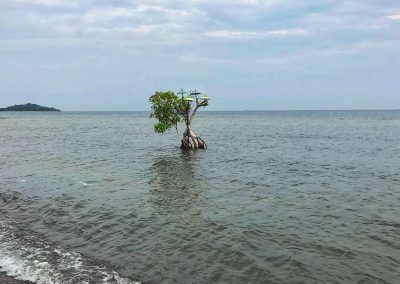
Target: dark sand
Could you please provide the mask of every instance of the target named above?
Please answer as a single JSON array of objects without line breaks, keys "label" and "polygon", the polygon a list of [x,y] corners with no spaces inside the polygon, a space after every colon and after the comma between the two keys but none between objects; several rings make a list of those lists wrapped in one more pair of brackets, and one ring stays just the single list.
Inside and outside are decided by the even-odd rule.
[{"label": "dark sand", "polygon": [[21,280],[18,280],[12,277],[6,275],[6,273],[2,272],[0,272],[0,284],[33,284],[33,282]]}]

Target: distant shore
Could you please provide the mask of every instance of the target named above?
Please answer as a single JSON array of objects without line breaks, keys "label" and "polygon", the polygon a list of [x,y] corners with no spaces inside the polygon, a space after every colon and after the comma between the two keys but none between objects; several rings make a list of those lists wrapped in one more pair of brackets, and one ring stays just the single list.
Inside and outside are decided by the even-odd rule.
[{"label": "distant shore", "polygon": [[0,111],[53,111],[57,112],[61,111],[57,109],[52,107],[48,107],[42,106],[36,104],[26,103],[28,104],[24,104],[11,106],[4,108],[0,108]]}]

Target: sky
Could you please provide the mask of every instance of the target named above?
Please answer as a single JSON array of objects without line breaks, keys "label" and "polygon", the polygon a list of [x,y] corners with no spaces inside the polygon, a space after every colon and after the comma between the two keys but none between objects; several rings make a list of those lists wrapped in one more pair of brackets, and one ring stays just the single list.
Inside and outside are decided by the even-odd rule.
[{"label": "sky", "polygon": [[0,107],[30,102],[67,110],[108,110],[113,111],[150,110],[148,97],[156,91],[173,91],[197,89],[211,97],[209,110],[281,110],[304,109],[400,109],[400,0],[185,0],[147,0],[143,1],[125,0],[0,0]]}]

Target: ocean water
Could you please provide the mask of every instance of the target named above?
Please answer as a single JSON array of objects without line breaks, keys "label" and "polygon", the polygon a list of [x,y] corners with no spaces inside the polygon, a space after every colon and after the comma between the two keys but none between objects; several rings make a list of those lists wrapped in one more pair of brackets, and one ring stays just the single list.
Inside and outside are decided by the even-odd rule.
[{"label": "ocean water", "polygon": [[182,152],[179,148],[181,134],[174,130],[164,135],[153,134],[153,122],[145,112],[124,112],[0,113],[0,270],[19,278],[39,283],[331,283],[400,283],[400,111],[289,111],[285,112],[201,112],[195,120],[194,129],[208,144],[208,150]]}]

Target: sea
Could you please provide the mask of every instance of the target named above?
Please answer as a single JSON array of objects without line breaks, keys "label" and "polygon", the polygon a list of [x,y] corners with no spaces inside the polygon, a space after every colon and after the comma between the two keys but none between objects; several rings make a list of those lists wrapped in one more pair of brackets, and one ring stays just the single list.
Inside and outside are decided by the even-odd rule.
[{"label": "sea", "polygon": [[372,111],[292,111],[200,112],[194,121],[193,130],[209,145],[207,150],[185,151],[179,150],[182,128],[163,134],[153,133],[154,122],[146,112],[0,112],[0,271],[12,277],[40,284],[77,283],[372,283],[400,283],[400,111]]}]

